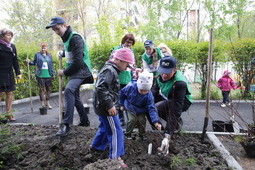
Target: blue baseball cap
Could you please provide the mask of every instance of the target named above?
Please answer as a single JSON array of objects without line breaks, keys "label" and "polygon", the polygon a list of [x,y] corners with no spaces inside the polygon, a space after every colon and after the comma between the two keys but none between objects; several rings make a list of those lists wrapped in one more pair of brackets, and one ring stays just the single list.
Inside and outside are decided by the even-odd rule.
[{"label": "blue baseball cap", "polygon": [[176,63],[177,63],[175,58],[171,56],[166,56],[162,58],[161,57],[160,64],[158,70],[159,74],[160,73],[168,74],[171,73],[174,68],[176,68]]},{"label": "blue baseball cap", "polygon": [[53,17],[51,20],[51,22],[49,26],[46,26],[46,29],[48,29],[58,24],[62,24],[65,23],[64,19],[60,17]]},{"label": "blue baseball cap", "polygon": [[150,47],[155,44],[153,42],[152,40],[146,40],[144,43],[144,47]]}]

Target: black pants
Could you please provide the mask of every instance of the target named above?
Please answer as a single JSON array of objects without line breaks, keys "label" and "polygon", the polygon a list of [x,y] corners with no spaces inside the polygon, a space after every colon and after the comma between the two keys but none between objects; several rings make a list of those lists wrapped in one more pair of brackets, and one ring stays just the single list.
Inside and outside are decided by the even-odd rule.
[{"label": "black pants", "polygon": [[[187,92],[187,86],[185,82],[181,81],[180,81],[175,82],[175,83],[170,91],[168,98],[168,100],[164,100],[160,101],[155,104],[158,111],[158,116],[167,122],[165,129],[165,133],[172,135],[174,131],[177,128],[178,124],[179,119],[180,121],[181,113],[185,111],[190,107],[191,103],[185,96],[186,96]],[[147,116],[147,118],[151,124],[151,122],[149,116]]]},{"label": "black pants", "polygon": [[222,91],[223,101],[224,105],[225,104],[230,102],[229,97],[230,91]]}]

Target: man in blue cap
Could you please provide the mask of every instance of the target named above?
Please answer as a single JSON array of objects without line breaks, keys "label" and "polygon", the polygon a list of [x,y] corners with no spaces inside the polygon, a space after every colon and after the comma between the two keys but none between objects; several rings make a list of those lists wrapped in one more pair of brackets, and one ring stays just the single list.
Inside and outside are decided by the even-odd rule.
[{"label": "man in blue cap", "polygon": [[93,79],[91,71],[91,67],[87,47],[85,41],[81,35],[73,31],[71,27],[67,25],[65,21],[60,17],[53,17],[51,21],[50,25],[45,28],[47,29],[51,28],[55,33],[60,36],[64,44],[65,49],[61,57],[66,57],[66,66],[65,70],[58,70],[58,76],[68,76],[69,80],[65,88],[64,94],[65,98],[65,112],[63,116],[63,122],[60,126],[60,128],[56,135],[60,136],[64,136],[68,135],[69,131],[69,125],[73,123],[74,105],[77,110],[80,117],[80,121],[79,126],[89,126],[90,124],[87,114],[83,105],[81,101],[79,91],[80,85],[88,83],[93,83]]},{"label": "man in blue cap", "polygon": [[165,155],[167,155],[169,151],[169,142],[175,130],[179,130],[180,127],[182,123],[181,114],[189,108],[192,103],[191,92],[190,88],[184,75],[177,68],[177,63],[175,58],[171,56],[165,56],[160,60],[160,64],[158,70],[160,74],[156,80],[156,84],[153,88],[152,91],[155,98],[156,107],[158,111],[159,116],[167,122],[164,130],[165,138],[163,139],[161,147],[157,149]]},{"label": "man in blue cap", "polygon": [[143,66],[144,71],[147,71],[153,73],[155,77],[157,74],[157,69],[159,60],[164,56],[161,51],[160,48],[155,47],[155,46],[152,40],[146,40],[144,43],[145,52],[142,56]]}]

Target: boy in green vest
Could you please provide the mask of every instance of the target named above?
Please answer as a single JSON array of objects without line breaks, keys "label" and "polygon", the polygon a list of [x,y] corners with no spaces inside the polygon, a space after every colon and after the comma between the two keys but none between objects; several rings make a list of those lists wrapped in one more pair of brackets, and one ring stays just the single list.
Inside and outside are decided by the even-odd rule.
[{"label": "boy in green vest", "polygon": [[61,125],[59,130],[56,135],[60,136],[64,136],[68,135],[69,131],[69,125],[73,123],[74,107],[75,106],[80,117],[80,121],[79,126],[89,126],[90,124],[88,117],[82,102],[81,102],[79,90],[81,85],[88,83],[93,83],[93,79],[91,71],[91,67],[87,47],[85,41],[82,36],[72,30],[72,28],[66,24],[64,20],[60,17],[53,17],[51,21],[50,25],[45,28],[47,29],[51,28],[55,33],[60,36],[63,41],[65,49],[64,54],[63,52],[63,57],[66,57],[66,66],[65,70],[58,70],[58,76],[68,76],[69,80],[67,84],[64,92],[65,100],[65,112],[63,116],[63,122]]},{"label": "boy in green vest", "polygon": [[158,149],[162,154],[167,155],[169,152],[169,142],[175,130],[179,130],[179,129],[182,124],[181,114],[189,108],[192,103],[191,95],[191,91],[189,86],[185,77],[177,68],[177,63],[175,58],[170,56],[166,56],[160,60],[160,64],[158,70],[160,74],[156,80],[156,84],[153,88],[152,91],[155,98],[156,107],[158,111],[159,116],[167,122],[164,131],[165,137],[162,142],[162,145]]},{"label": "boy in green vest", "polygon": [[153,73],[154,77],[158,76],[157,75],[157,69],[159,60],[164,56],[161,51],[160,48],[155,47],[155,46],[152,40],[146,40],[144,43],[145,53],[142,55],[143,69],[145,71]]}]

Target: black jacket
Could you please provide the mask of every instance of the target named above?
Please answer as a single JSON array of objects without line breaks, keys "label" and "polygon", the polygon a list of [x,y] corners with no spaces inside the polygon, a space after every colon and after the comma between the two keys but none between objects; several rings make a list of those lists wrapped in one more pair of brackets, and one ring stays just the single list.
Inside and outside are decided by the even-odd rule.
[{"label": "black jacket", "polygon": [[11,46],[12,50],[4,45],[2,44],[0,44],[0,86],[10,86],[15,84],[14,80],[14,76],[13,69],[14,68],[16,75],[20,75],[20,68],[18,62],[16,49],[15,45],[11,44]]},{"label": "black jacket", "polygon": [[[83,60],[84,54],[84,42],[81,36],[76,34],[72,36],[72,37],[70,40],[70,49],[75,57],[74,56],[73,61],[70,66],[67,67],[64,71],[64,75],[70,77],[70,79],[85,79],[92,76],[92,74]],[[67,41],[72,30],[70,26],[68,26],[68,28],[62,37],[61,37],[64,43],[65,42]]]},{"label": "black jacket", "polygon": [[103,67],[98,75],[94,90],[93,100],[93,104],[95,111],[96,114],[103,116],[109,116],[108,111],[111,108],[118,105],[119,94],[120,86],[119,82],[118,75],[120,71],[117,66],[113,63],[109,61],[107,61],[105,65]]}]

